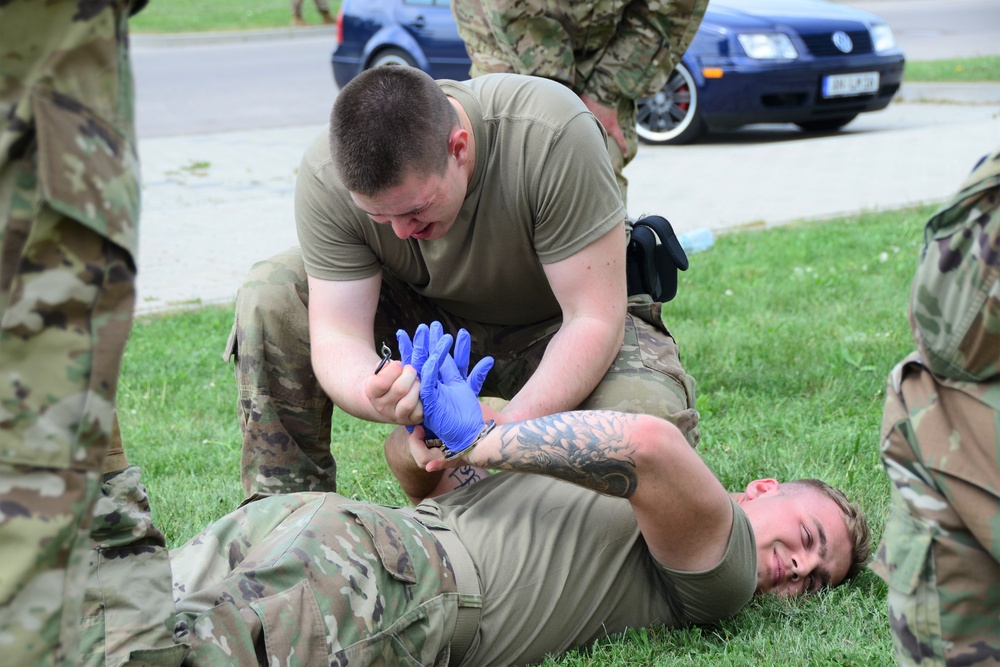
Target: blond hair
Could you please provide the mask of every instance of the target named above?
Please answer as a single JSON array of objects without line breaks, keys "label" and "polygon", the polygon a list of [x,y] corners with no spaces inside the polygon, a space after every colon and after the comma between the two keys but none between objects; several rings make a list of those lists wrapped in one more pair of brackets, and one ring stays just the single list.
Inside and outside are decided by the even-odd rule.
[{"label": "blond hair", "polygon": [[814,490],[835,502],[841,511],[852,543],[852,562],[844,581],[853,577],[868,564],[871,554],[871,536],[866,517],[857,505],[850,502],[842,491],[818,479],[809,478],[791,481],[781,485],[783,488],[792,487],[793,494],[796,490],[806,488]]}]

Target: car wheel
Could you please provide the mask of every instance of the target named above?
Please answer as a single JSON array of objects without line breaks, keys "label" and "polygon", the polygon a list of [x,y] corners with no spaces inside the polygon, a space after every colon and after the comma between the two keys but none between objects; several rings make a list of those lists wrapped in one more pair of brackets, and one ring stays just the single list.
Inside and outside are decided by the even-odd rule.
[{"label": "car wheel", "polygon": [[410,55],[402,49],[394,48],[386,48],[379,51],[371,61],[369,67],[377,67],[385,65],[400,65],[416,67],[416,63]]},{"label": "car wheel", "polygon": [[846,125],[855,119],[857,114],[847,116],[823,119],[819,120],[805,121],[794,123],[801,129],[807,131],[816,131],[818,132],[838,130]]},{"label": "car wheel", "polygon": [[704,123],[700,115],[697,90],[694,79],[687,68],[682,64],[678,64],[665,85],[655,96],[637,100],[637,131],[640,139],[645,143],[663,145],[674,145],[688,143],[694,140],[704,132]]}]

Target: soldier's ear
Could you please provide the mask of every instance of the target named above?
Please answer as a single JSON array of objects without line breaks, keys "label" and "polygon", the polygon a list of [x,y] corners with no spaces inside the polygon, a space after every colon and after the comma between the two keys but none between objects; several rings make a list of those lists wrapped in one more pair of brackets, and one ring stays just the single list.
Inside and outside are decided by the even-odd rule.
[{"label": "soldier's ear", "polygon": [[455,157],[461,167],[469,159],[470,149],[470,137],[468,131],[461,127],[457,127],[452,130],[449,140],[448,149],[449,155]]},{"label": "soldier's ear", "polygon": [[761,496],[778,493],[779,485],[775,479],[769,478],[758,479],[751,482],[747,485],[745,493],[748,499],[753,500]]}]

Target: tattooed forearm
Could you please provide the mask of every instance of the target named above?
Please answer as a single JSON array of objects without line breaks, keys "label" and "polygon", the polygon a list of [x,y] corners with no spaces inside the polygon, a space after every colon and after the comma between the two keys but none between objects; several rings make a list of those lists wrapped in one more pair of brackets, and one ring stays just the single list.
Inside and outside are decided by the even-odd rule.
[{"label": "tattooed forearm", "polygon": [[549,475],[608,495],[630,498],[638,486],[634,456],[636,448],[631,439],[631,426],[635,419],[634,415],[612,412],[577,412],[550,416],[510,425],[501,429],[498,460],[489,462],[487,467]]},{"label": "tattooed forearm", "polygon": [[455,488],[459,488],[473,484],[481,480],[481,476],[478,469],[473,466],[467,465],[452,469],[448,474],[450,478],[456,481],[457,483]]}]

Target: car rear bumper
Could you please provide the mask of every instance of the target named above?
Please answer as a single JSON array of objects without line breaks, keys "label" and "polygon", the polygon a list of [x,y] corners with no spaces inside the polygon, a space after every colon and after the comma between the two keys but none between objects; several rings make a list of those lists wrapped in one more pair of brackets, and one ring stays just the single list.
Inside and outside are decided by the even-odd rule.
[{"label": "car rear bumper", "polygon": [[[718,129],[756,123],[813,121],[854,115],[884,109],[896,94],[902,81],[905,59],[901,53],[897,56],[872,56],[838,60],[833,64],[818,59],[811,65],[797,63],[794,69],[778,64],[763,64],[753,61],[737,63],[729,62],[724,68],[724,75],[717,79],[706,79],[700,92],[702,117],[709,128]],[[879,72],[879,89],[869,94],[824,98],[822,92],[823,80],[827,75]],[[703,62],[702,67],[718,65]]]}]

